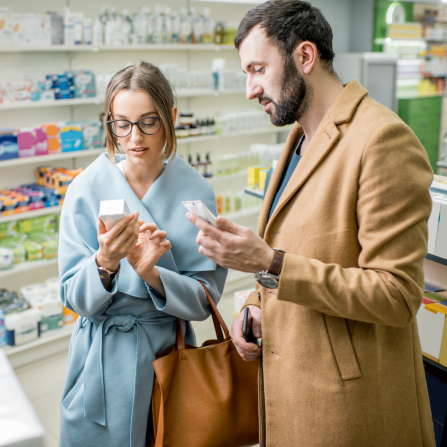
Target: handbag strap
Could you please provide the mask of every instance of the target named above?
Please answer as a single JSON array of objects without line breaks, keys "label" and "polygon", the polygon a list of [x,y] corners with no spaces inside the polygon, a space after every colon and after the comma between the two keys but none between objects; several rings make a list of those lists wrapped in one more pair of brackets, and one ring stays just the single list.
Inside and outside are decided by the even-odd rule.
[{"label": "handbag strap", "polygon": [[[226,341],[231,339],[228,329],[209,292],[205,285],[200,281],[199,282],[203,287],[208,301],[211,307],[211,313],[216,333],[217,339],[223,342],[224,338],[222,332],[222,328],[225,335]],[[183,331],[182,326],[182,321],[179,317],[176,320],[176,342],[175,349],[180,350],[185,349],[185,343]]]}]

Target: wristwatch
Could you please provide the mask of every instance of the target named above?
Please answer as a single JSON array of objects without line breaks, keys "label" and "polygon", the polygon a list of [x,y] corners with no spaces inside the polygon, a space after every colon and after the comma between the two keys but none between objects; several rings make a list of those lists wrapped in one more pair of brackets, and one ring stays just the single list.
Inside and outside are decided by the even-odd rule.
[{"label": "wristwatch", "polygon": [[101,266],[96,267],[98,268],[99,275],[101,279],[108,279],[113,280],[115,276],[116,276],[120,269],[120,264],[117,269],[114,271],[112,271],[104,267],[99,267]]},{"label": "wristwatch", "polygon": [[270,289],[277,289],[279,285],[279,276],[281,272],[285,256],[285,251],[278,248],[274,248],[274,252],[275,252],[273,260],[268,270],[262,271],[255,275],[255,279],[264,287]]}]

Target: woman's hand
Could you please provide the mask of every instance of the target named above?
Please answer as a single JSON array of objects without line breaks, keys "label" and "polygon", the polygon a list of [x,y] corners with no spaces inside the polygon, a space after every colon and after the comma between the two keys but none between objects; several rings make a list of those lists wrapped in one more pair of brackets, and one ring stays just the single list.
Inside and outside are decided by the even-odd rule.
[{"label": "woman's hand", "polygon": [[140,221],[139,239],[132,252],[127,256],[127,260],[137,273],[144,281],[150,276],[155,265],[162,255],[171,249],[171,243],[166,239],[167,233],[164,231],[157,229],[157,225],[153,223],[144,224]]},{"label": "woman's hand", "polygon": [[114,271],[118,268],[120,260],[126,257],[133,251],[138,240],[140,227],[138,221],[138,211],[123,218],[108,232],[105,225],[101,218],[98,218],[98,239],[99,247],[96,258],[97,265],[108,269]]}]

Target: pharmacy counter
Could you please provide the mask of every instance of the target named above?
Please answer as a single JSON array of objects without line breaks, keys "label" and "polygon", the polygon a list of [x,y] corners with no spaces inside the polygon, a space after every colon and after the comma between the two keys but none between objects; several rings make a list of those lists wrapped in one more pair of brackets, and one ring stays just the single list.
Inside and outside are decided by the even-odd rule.
[{"label": "pharmacy counter", "polygon": [[33,408],[28,400],[19,383],[4,351],[0,348],[0,447],[44,447],[44,437],[45,431],[35,413]]}]

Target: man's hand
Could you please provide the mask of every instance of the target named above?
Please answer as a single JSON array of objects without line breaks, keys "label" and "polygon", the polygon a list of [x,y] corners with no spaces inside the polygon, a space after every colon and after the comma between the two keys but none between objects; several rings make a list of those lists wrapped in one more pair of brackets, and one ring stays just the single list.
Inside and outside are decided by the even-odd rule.
[{"label": "man's hand", "polygon": [[[262,353],[262,348],[252,343],[247,343],[243,337],[243,331],[244,311],[241,311],[233,323],[230,331],[230,335],[237,350],[242,359],[246,361],[253,361],[258,359]],[[250,312],[252,316],[252,332],[256,338],[262,338],[261,311],[257,306],[249,305]]]},{"label": "man's hand", "polygon": [[192,212],[185,215],[190,221],[200,229],[196,242],[200,245],[199,252],[221,266],[244,272],[255,273],[264,270],[268,270],[274,257],[274,250],[269,247],[267,243],[250,229],[236,224],[221,216],[216,219],[217,228],[209,224]]}]

